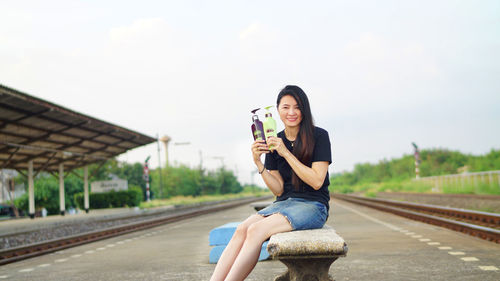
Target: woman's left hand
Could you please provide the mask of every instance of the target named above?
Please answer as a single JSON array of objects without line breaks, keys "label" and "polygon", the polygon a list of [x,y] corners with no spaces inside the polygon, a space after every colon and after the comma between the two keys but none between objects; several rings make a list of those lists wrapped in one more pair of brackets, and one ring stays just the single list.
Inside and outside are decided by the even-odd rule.
[{"label": "woman's left hand", "polygon": [[266,141],[268,146],[269,147],[270,147],[272,151],[275,150],[277,151],[280,156],[284,157],[287,152],[288,154],[289,150],[288,149],[281,138],[277,137],[268,137]]}]

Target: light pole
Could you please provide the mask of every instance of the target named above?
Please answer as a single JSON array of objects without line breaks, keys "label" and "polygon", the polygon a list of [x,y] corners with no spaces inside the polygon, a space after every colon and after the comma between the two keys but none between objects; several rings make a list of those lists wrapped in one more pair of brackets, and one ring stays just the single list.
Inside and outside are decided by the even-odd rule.
[{"label": "light pole", "polygon": [[212,157],[212,159],[216,159],[221,161],[221,165],[223,169],[224,167],[224,157],[219,156],[216,156]]},{"label": "light pole", "polygon": [[251,174],[251,182],[252,188],[255,186],[254,179],[255,174],[259,173],[258,172],[258,171],[259,170],[255,169],[250,172]]},{"label": "light pole", "polygon": [[203,164],[202,151],[203,150],[199,150],[200,163],[199,166],[200,171],[202,171]]},{"label": "light pole", "polygon": [[[188,142],[174,142],[173,145],[176,146],[190,145],[192,143]],[[183,163],[178,163],[181,164]]]},{"label": "light pole", "polygon": [[[162,137],[158,140],[160,141],[163,143],[164,143],[165,148],[166,162],[166,166],[168,169],[169,165],[168,147],[169,142],[173,139],[172,138],[166,135]],[[174,145],[189,145],[192,143],[188,142],[175,142]]]}]

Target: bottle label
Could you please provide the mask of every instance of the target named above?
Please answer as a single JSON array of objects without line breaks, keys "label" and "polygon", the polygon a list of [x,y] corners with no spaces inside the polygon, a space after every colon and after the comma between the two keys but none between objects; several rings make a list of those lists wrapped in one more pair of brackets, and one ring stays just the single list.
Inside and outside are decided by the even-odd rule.
[{"label": "bottle label", "polygon": [[255,139],[260,140],[262,140],[261,133],[261,131],[259,130],[255,130],[254,133]]},{"label": "bottle label", "polygon": [[266,133],[273,133],[274,131],[274,129],[270,128],[266,130]]}]

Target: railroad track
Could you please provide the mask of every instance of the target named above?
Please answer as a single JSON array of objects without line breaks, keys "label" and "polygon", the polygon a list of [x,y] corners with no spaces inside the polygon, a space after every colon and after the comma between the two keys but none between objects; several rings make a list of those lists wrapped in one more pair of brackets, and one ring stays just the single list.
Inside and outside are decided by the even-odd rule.
[{"label": "railroad track", "polygon": [[25,259],[50,253],[72,247],[125,234],[154,227],[161,225],[178,221],[201,215],[219,211],[235,207],[253,202],[267,199],[267,197],[244,199],[218,205],[198,208],[184,211],[174,214],[167,215],[155,218],[150,218],[143,221],[130,223],[122,225],[65,237],[23,246],[5,249],[0,250],[0,265],[11,263]]},{"label": "railroad track", "polygon": [[434,205],[420,204],[383,199],[371,198],[358,196],[341,194],[336,194],[332,197],[354,203],[359,204],[399,215],[408,218],[451,229],[494,242],[500,243],[500,214],[444,207]]}]

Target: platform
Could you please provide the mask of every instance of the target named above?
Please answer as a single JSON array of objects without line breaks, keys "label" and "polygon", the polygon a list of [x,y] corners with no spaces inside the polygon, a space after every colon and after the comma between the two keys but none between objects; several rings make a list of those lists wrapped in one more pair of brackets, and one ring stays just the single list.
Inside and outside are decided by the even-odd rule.
[{"label": "platform", "polygon": [[31,231],[44,228],[55,227],[59,225],[83,222],[86,221],[111,219],[134,216],[159,212],[161,212],[174,209],[174,206],[166,206],[159,208],[142,210],[137,207],[123,208],[91,209],[89,213],[81,212],[73,215],[67,214],[63,216],[59,215],[53,215],[45,217],[37,217],[33,219],[27,217],[16,219],[4,220],[0,221],[0,237],[9,234],[21,232]]},{"label": "platform", "polygon": [[[327,224],[333,227],[349,244],[349,255],[335,262],[330,269],[330,274],[337,280],[398,280],[500,280],[500,245],[446,229],[413,221],[394,215],[340,201],[333,200],[330,212],[330,217]],[[249,205],[238,207],[169,224],[162,226],[69,249],[53,254],[30,259],[0,267],[0,278],[8,280],[183,280],[208,280],[215,266],[208,262],[209,245],[208,240],[209,231],[215,227],[231,221],[241,221],[255,212]],[[258,281],[271,280],[276,276],[285,271],[285,266],[277,261],[270,260],[260,262],[246,280]]]}]

